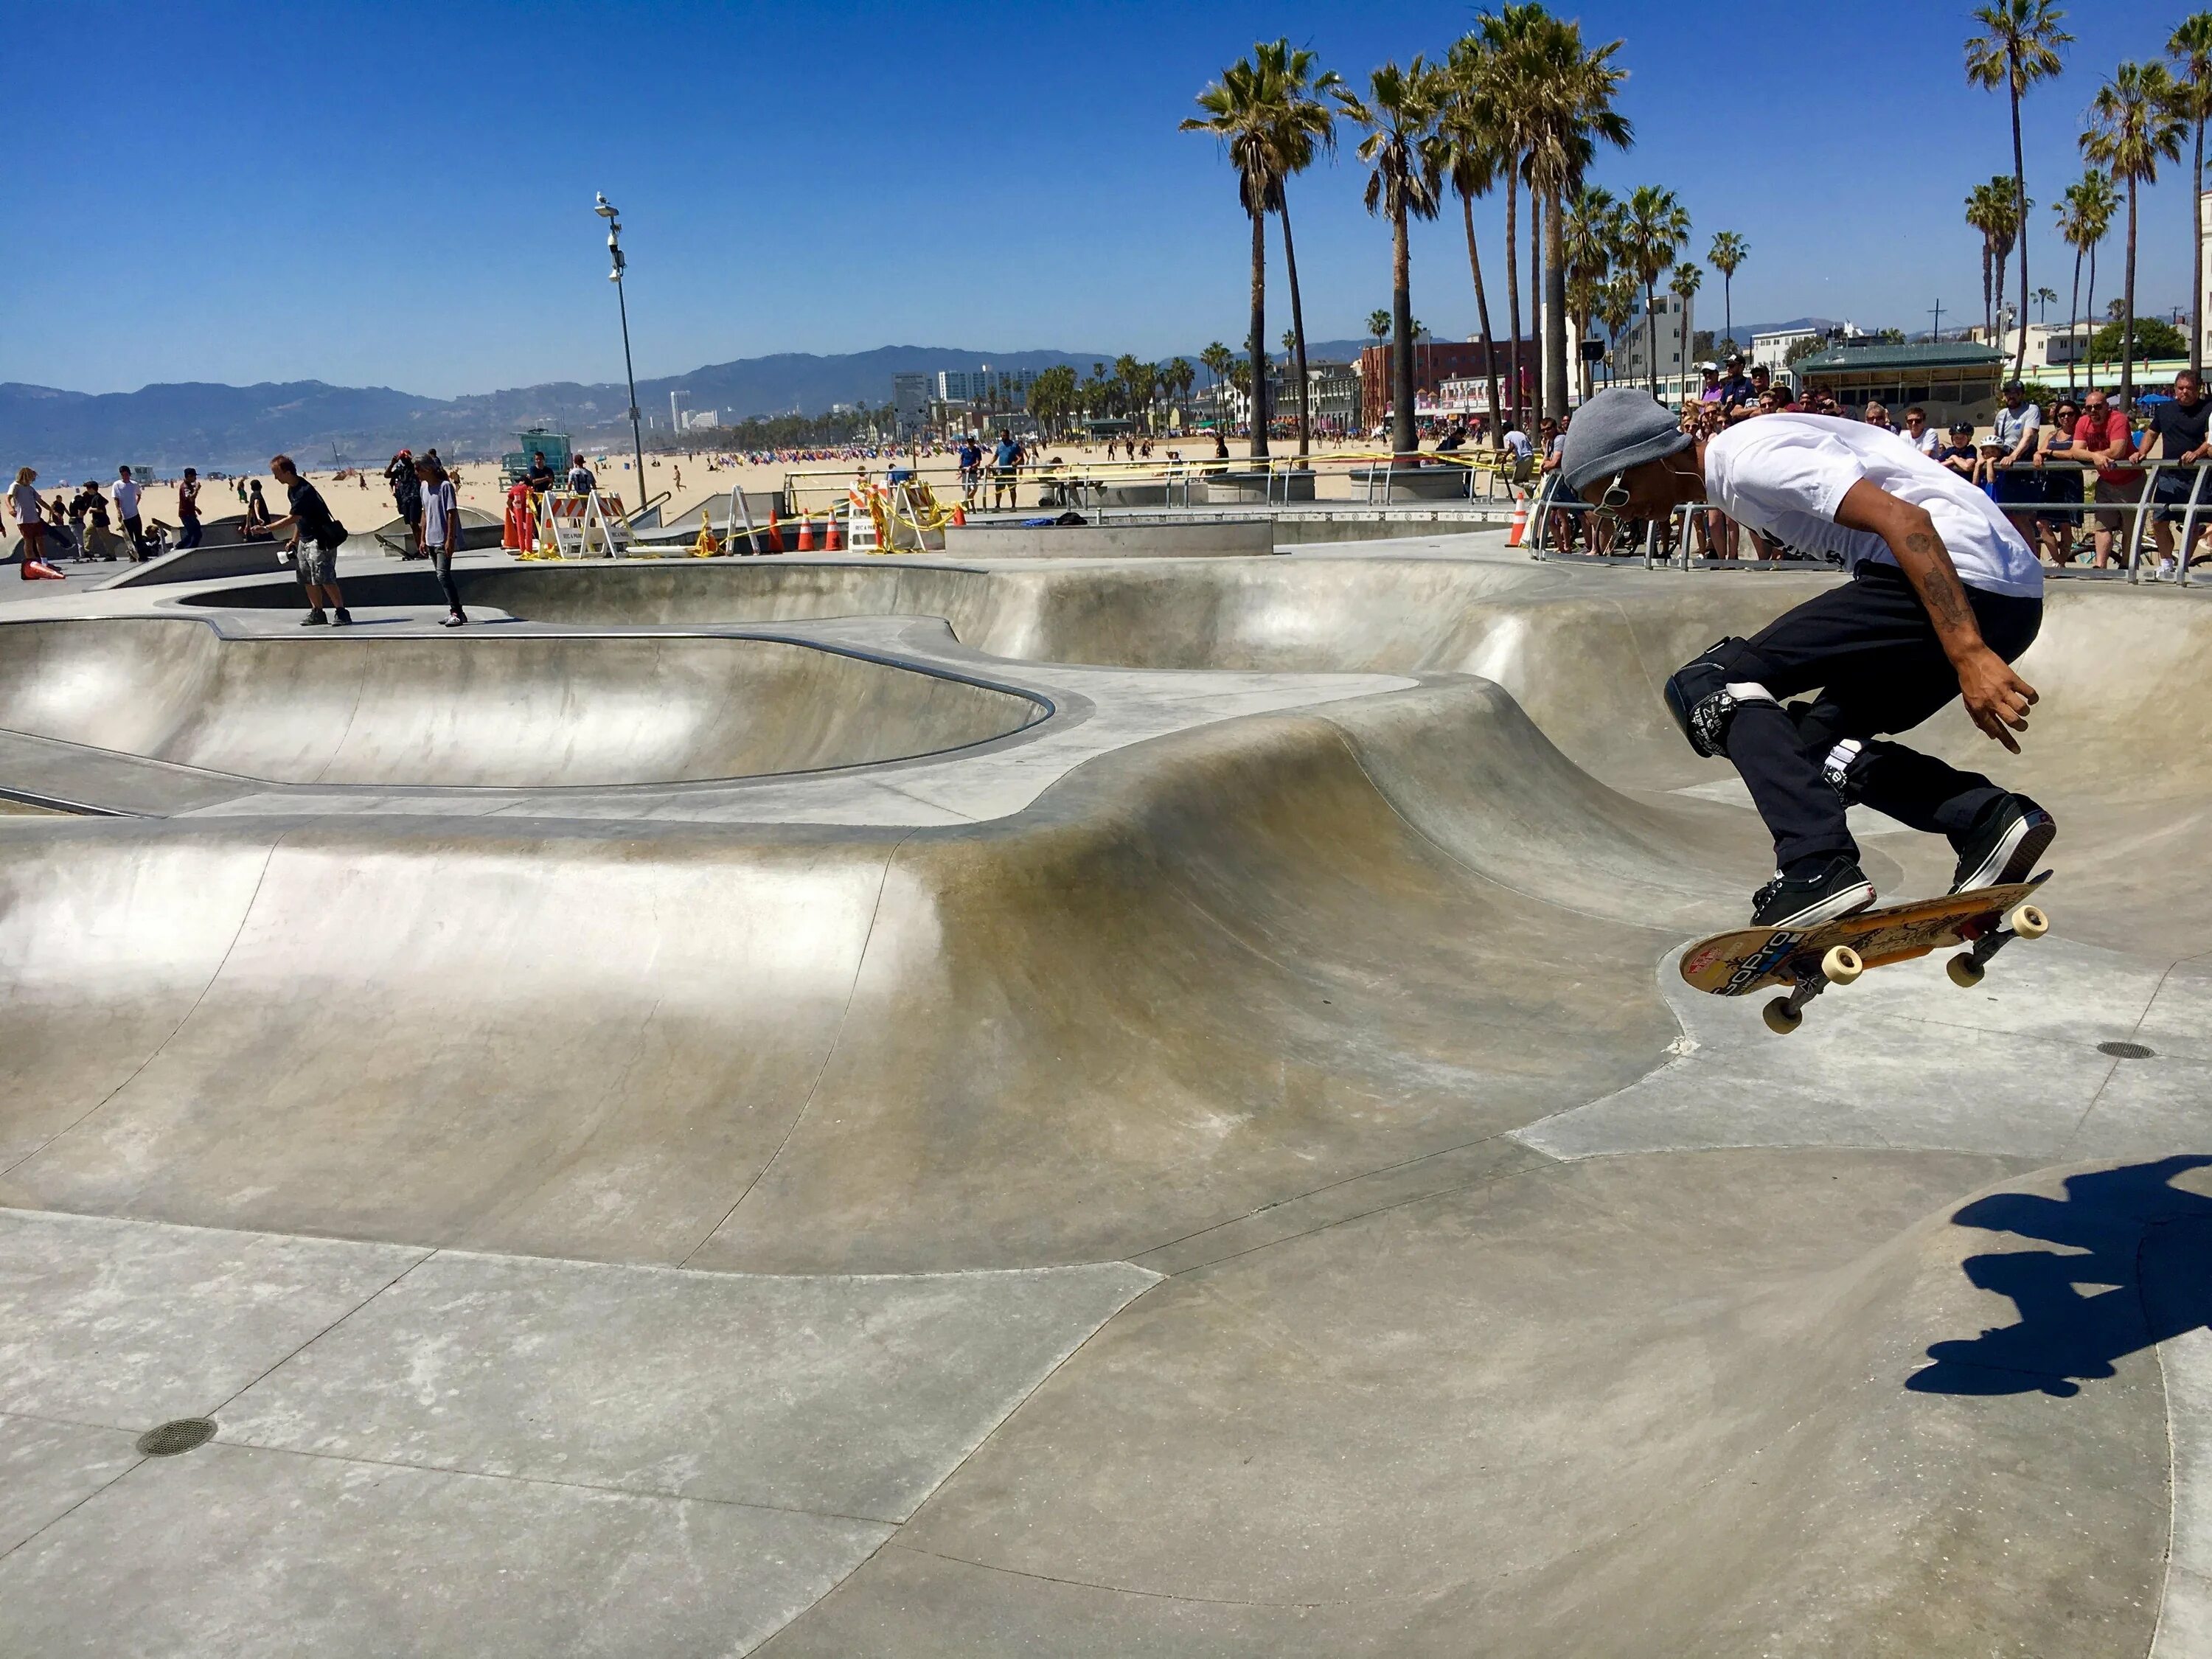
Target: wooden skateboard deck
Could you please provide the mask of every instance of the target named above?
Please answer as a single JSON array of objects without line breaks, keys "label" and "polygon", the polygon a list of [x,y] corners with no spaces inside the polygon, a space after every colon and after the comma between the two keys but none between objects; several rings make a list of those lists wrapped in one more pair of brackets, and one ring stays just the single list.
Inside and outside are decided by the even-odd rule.
[{"label": "wooden skateboard deck", "polygon": [[1978,982],[1986,960],[2011,939],[2039,937],[2048,924],[2029,900],[2051,872],[2045,871],[2028,881],[1870,908],[1808,928],[1747,928],[1711,936],[1689,947],[1679,968],[1685,982],[1711,995],[1741,996],[1768,987],[1795,987],[1784,1015],[1769,1011],[1769,1025],[1778,1030],[1794,1028],[1804,1003],[1831,982],[1846,985],[1863,970],[1922,957],[1938,948],[1966,944],[1972,951],[1951,964],[1952,978],[1962,986]]}]

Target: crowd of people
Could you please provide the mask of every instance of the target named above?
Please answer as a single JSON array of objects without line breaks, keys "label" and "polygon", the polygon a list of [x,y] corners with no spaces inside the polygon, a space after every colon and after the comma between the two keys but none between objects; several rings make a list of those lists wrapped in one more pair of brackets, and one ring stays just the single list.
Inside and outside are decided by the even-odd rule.
[{"label": "crowd of people", "polygon": [[[2192,566],[2212,558],[2212,479],[2199,480],[2212,453],[2207,430],[2212,404],[2196,370],[2182,369],[2167,393],[2146,395],[2131,412],[2103,388],[2051,397],[2046,411],[2019,381],[2005,384],[2002,404],[1987,430],[1958,421],[1941,431],[1919,404],[1904,409],[1899,421],[1879,401],[1853,408],[1824,390],[1799,393],[1760,365],[1746,371],[1741,356],[1725,365],[1701,364],[1704,386],[1679,410],[1680,428],[1692,437],[1709,437],[1739,422],[1780,411],[1826,416],[1886,432],[1988,493],[2032,548],[2057,571],[2086,557],[2097,570],[2127,565],[2138,525],[2147,526],[2156,556],[2155,579],[2172,580],[2185,556]],[[1708,507],[1658,528],[1665,551],[1675,551],[1686,535],[1692,556],[1777,561],[1800,556]],[[1549,546],[1600,553],[1642,546],[1647,526],[1566,506],[1553,506],[1544,526]],[[1543,421],[1533,442],[1509,420],[1500,444],[1516,477],[1558,472],[1569,418]],[[2189,512],[2193,491],[2198,507],[2190,549],[2179,548],[2177,529]]]}]

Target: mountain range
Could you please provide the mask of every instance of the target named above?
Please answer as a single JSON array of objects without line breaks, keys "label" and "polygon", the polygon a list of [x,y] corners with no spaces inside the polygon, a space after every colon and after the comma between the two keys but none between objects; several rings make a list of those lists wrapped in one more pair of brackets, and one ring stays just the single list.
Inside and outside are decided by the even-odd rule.
[{"label": "mountain range", "polygon": [[[92,394],[0,381],[0,460],[9,467],[28,461],[49,481],[108,475],[119,461],[169,474],[187,465],[223,472],[258,470],[279,450],[319,466],[333,460],[380,463],[399,447],[435,447],[453,458],[497,453],[526,426],[542,425],[613,441],[626,425],[627,398],[621,384],[553,382],[444,400],[384,387],[346,387],[311,380],[238,386],[212,383],[157,383],[131,392]],[[893,375],[951,369],[1037,370],[1065,362],[1084,375],[1115,353],[1044,350],[1007,352],[894,344],[860,353],[822,356],[787,353],[738,360],[638,382],[639,407],[665,428],[671,392],[682,392],[694,410],[715,410],[726,421],[793,411],[818,415],[840,404],[881,404],[890,399]],[[1368,339],[1310,341],[1310,361],[1355,359]]]}]

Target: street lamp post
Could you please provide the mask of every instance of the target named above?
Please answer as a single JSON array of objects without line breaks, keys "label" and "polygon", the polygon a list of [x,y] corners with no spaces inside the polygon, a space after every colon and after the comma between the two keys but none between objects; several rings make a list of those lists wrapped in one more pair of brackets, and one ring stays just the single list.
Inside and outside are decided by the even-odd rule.
[{"label": "street lamp post", "polygon": [[609,280],[617,286],[625,360],[626,378],[629,392],[629,417],[632,428],[641,509],[648,497],[642,459],[641,439],[629,333],[623,278],[626,262],[619,245],[620,226],[617,210],[599,193],[594,211],[610,223],[607,242],[611,261]]}]

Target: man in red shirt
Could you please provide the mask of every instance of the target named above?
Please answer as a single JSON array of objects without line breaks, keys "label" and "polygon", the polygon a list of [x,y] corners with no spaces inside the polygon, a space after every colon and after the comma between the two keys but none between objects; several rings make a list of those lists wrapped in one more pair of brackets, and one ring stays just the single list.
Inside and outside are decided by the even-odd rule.
[{"label": "man in red shirt", "polygon": [[2140,500],[2145,474],[2139,469],[2119,465],[2135,458],[2135,445],[2125,414],[2111,405],[2102,389],[2093,389],[2086,394],[2084,410],[2074,430],[2074,453],[2084,461],[2095,463],[2099,468],[2094,490],[2094,568],[2110,568],[2114,534],[2123,527],[2124,507],[2134,507]]}]

